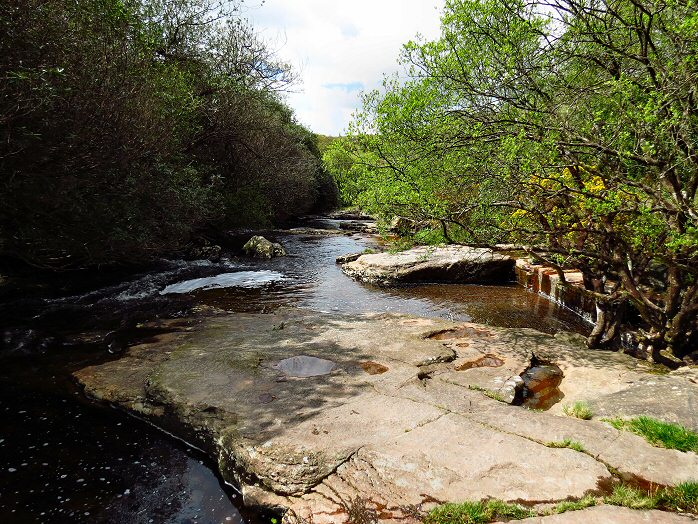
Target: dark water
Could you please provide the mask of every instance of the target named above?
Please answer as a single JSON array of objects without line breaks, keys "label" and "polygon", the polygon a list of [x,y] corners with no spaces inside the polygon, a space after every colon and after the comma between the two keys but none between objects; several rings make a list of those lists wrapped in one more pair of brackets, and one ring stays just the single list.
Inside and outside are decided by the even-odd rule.
[{"label": "dark water", "polygon": [[[70,371],[110,357],[103,341],[107,334],[125,346],[149,335],[138,323],[156,318],[187,317],[198,308],[213,307],[231,311],[269,311],[288,304],[326,312],[349,313],[388,311],[514,327],[530,327],[551,333],[560,330],[584,331],[589,329],[579,317],[517,286],[425,285],[386,290],[360,285],[343,275],[334,258],[378,245],[366,236],[304,236],[276,235],[290,256],[264,262],[230,256],[217,264],[206,261],[164,261],[155,269],[97,285],[69,283],[62,292],[35,293],[0,302],[0,515],[0,522],[56,522],[171,523],[270,522],[265,516],[238,513],[235,491],[221,482],[203,456],[182,443],[121,412],[87,401],[69,380]],[[336,227],[339,222],[326,220],[310,225]]]},{"label": "dark water", "polygon": [[95,361],[94,351],[88,346],[70,349],[70,354],[50,353],[34,358],[5,358],[0,363],[0,522],[19,523],[44,522],[51,523],[230,523],[239,524],[245,522],[237,508],[237,491],[222,483],[203,454],[147,424],[119,411],[87,400],[68,377],[71,369]]}]

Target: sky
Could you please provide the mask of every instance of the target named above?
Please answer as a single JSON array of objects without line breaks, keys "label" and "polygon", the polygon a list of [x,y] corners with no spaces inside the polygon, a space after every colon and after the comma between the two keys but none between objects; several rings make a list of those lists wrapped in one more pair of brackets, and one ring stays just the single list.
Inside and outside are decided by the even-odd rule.
[{"label": "sky", "polygon": [[248,8],[247,15],[256,29],[276,52],[281,60],[291,63],[302,82],[286,96],[286,101],[294,109],[299,122],[317,133],[336,136],[344,133],[351,119],[352,112],[360,106],[360,92],[380,87],[384,75],[400,70],[397,61],[402,45],[419,34],[429,39],[435,39],[439,33],[439,18],[443,0],[306,0],[265,0],[264,4]]}]

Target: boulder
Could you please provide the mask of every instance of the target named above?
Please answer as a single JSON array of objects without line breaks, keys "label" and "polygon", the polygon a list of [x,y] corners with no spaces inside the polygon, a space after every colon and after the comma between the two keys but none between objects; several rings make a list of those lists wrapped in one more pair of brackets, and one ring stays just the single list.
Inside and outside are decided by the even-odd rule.
[{"label": "boulder", "polygon": [[509,257],[495,252],[490,249],[451,245],[437,247],[423,246],[397,253],[380,253],[363,255],[356,260],[343,265],[342,270],[348,275],[362,282],[385,287],[406,283],[431,282],[472,283],[499,283],[510,282],[514,276],[515,260]]},{"label": "boulder", "polygon": [[389,231],[396,233],[405,233],[416,230],[416,222],[413,220],[405,217],[395,216],[391,221],[389,225]]},{"label": "boulder", "polygon": [[361,255],[362,257],[363,253],[353,253],[349,254],[343,255],[336,257],[336,263],[339,264],[345,264],[357,260]]},{"label": "boulder", "polygon": [[342,230],[368,234],[379,234],[379,229],[374,221],[361,221],[353,220],[351,221],[341,222],[338,227]]},{"label": "boulder", "polygon": [[249,256],[268,259],[279,256],[286,256],[287,254],[282,245],[278,243],[273,243],[262,236],[256,235],[251,238],[243,247],[243,251]]},{"label": "boulder", "polygon": [[347,220],[375,220],[372,216],[367,214],[363,212],[359,209],[346,209],[342,210],[337,210],[332,212],[327,215],[327,217],[332,219]]}]

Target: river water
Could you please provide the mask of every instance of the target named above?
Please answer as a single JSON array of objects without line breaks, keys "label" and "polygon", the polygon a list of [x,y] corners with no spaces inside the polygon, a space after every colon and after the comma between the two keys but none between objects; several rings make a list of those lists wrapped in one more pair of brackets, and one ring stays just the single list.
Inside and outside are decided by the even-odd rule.
[{"label": "river water", "polygon": [[[530,327],[550,333],[562,330],[586,332],[589,328],[578,316],[518,286],[420,285],[387,290],[361,285],[346,277],[335,263],[336,256],[379,247],[376,240],[365,235],[295,235],[271,232],[267,236],[282,243],[290,255],[264,262],[231,255],[215,263],[207,261],[164,261],[153,269],[138,274],[77,282],[81,278],[67,277],[69,285],[54,285],[0,302],[0,518],[0,522],[218,523],[269,522],[269,517],[244,511],[235,489],[222,483],[212,464],[195,449],[120,411],[86,399],[70,379],[70,371],[117,356],[108,353],[153,334],[140,323],[157,318],[187,317],[194,311],[213,307],[231,312],[250,311],[269,312],[282,305],[345,314],[369,312],[399,312],[510,327]],[[338,220],[317,219],[304,225],[323,228],[337,228]]]}]

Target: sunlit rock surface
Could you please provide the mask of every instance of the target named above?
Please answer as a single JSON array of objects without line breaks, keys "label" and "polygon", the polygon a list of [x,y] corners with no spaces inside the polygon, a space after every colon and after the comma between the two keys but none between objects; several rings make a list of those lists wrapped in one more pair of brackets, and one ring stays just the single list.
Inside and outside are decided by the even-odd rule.
[{"label": "sunlit rock surface", "polygon": [[[583,399],[598,407],[613,406],[615,396],[649,377],[660,390],[670,390],[680,382],[682,395],[645,400],[645,410],[670,403],[669,411],[690,426],[698,388],[689,375],[648,375],[645,364],[623,355],[588,350],[569,341],[528,329],[510,329],[386,314],[352,317],[281,308],[274,314],[238,314],[208,319],[152,343],[130,348],[122,358],[74,373],[90,395],[118,404],[191,441],[217,457],[224,477],[241,485],[246,503],[291,508],[289,515],[313,516],[313,523],[346,522],[349,501],[359,500],[377,511],[381,521],[408,521],[409,508],[427,509],[438,501],[496,498],[533,504],[582,498],[585,494],[605,492],[616,478],[662,486],[695,479],[698,463],[697,455],[652,447],[639,436],[617,431],[599,420],[583,421],[561,415],[565,403]],[[536,360],[556,365],[564,375],[558,386],[562,400],[543,413],[498,402],[498,390],[530,368],[535,355]],[[550,447],[545,444],[569,439],[581,443],[585,452]]]},{"label": "sunlit rock surface", "polygon": [[396,253],[379,253],[362,255],[356,260],[343,265],[342,270],[348,275],[362,282],[380,286],[390,286],[407,283],[431,282],[478,283],[503,283],[513,280],[515,263],[514,259],[485,248],[449,245],[437,247],[423,246]]}]

